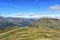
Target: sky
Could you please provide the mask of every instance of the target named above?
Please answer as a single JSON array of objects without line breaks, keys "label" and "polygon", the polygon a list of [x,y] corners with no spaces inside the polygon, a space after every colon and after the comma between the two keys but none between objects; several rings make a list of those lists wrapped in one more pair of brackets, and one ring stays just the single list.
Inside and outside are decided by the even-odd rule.
[{"label": "sky", "polygon": [[47,17],[60,17],[60,0],[0,0],[0,16],[11,17],[20,17],[29,18],[33,17],[34,18]]}]

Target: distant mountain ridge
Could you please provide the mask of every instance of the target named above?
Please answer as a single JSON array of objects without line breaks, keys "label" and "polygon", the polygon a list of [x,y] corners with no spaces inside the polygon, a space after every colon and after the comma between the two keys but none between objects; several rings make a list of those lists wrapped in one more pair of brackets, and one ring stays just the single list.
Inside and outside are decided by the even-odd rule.
[{"label": "distant mountain ridge", "polygon": [[31,18],[24,18],[12,17],[4,17],[0,16],[0,29],[5,29],[7,27],[12,27],[16,26],[23,27],[27,26],[31,23],[37,20],[38,19],[33,18],[35,19]]},{"label": "distant mountain ridge", "polygon": [[13,27],[17,26],[20,27],[33,27],[45,29],[53,29],[60,30],[60,20],[55,18],[42,18],[38,19],[34,18],[24,18],[12,17],[1,17],[0,15],[0,29],[3,29]]}]

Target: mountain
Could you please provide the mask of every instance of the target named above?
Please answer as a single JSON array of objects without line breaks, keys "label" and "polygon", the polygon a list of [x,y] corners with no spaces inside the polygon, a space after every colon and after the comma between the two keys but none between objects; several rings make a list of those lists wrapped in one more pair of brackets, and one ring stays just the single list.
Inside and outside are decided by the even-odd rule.
[{"label": "mountain", "polygon": [[33,27],[46,29],[51,29],[60,30],[60,20],[59,19],[51,18],[41,18],[28,26]]},{"label": "mountain", "polygon": [[[60,40],[60,29],[59,31],[60,27],[60,20],[59,19],[51,18],[41,18],[39,19],[34,21],[33,19],[34,22],[29,25],[29,27],[19,27],[17,26],[12,28],[11,26],[8,30],[8,28],[4,30],[0,30],[0,40]],[[29,18],[29,20],[30,20],[30,19]]]},{"label": "mountain", "polygon": [[1,30],[7,28],[17,26],[21,27],[25,27],[29,25],[31,23],[37,20],[38,19],[32,18],[24,18],[12,17],[4,17],[0,16],[0,28]]},{"label": "mountain", "polygon": [[39,18],[41,19],[33,18],[24,18],[12,17],[4,17],[0,16],[0,28],[1,30],[4,29],[17,26],[21,27],[25,27],[29,26],[30,27],[34,27],[42,29],[51,29],[60,30],[60,20],[55,18]]}]

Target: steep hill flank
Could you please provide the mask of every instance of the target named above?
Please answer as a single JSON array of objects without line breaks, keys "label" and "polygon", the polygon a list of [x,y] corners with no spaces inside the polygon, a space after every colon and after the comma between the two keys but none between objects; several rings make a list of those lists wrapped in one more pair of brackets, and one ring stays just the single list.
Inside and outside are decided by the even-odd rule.
[{"label": "steep hill flank", "polygon": [[30,27],[34,27],[46,29],[53,29],[60,30],[60,20],[52,18],[42,18],[37,21],[31,24]]}]

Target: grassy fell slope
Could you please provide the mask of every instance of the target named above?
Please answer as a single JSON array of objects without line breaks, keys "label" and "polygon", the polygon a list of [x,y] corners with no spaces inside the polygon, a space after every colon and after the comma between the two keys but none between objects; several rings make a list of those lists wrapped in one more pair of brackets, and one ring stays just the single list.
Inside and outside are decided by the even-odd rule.
[{"label": "grassy fell slope", "polygon": [[60,38],[60,32],[58,31],[51,30],[47,30],[34,28],[29,27],[31,28],[27,27],[25,28],[15,28],[13,29],[0,34],[0,40],[59,40]]}]

